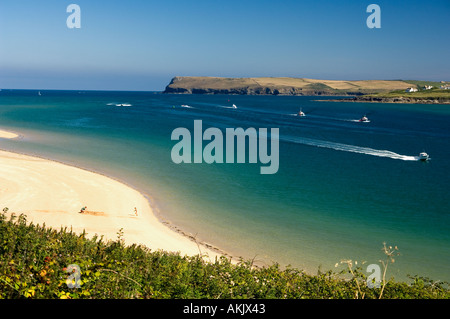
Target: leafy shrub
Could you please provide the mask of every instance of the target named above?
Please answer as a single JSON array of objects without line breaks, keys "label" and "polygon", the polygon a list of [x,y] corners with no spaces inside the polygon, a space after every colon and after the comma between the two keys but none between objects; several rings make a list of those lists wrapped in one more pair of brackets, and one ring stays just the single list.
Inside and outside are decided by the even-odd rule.
[{"label": "leafy shrub", "polygon": [[[363,273],[357,269],[346,272],[352,276],[351,280],[343,279],[341,275],[330,271],[310,275],[299,270],[288,267],[282,270],[278,264],[267,267],[259,268],[253,266],[251,261],[242,261],[238,264],[234,264],[224,257],[208,263],[200,256],[184,256],[163,251],[153,251],[142,245],[125,246],[119,230],[117,241],[106,241],[97,236],[88,239],[85,233],[77,234],[66,228],[61,228],[59,231],[27,222],[24,215],[16,216],[11,214],[9,220],[4,211],[0,216],[0,298],[101,298],[225,298],[229,299],[248,298],[281,299],[304,298],[332,298],[337,299],[362,298],[380,298],[380,289],[370,289],[365,285]],[[447,283],[434,283],[427,278],[412,277],[414,283],[410,284],[387,281],[384,287],[383,298],[449,298],[450,294]],[[78,265],[80,272],[75,274],[69,265]]]}]

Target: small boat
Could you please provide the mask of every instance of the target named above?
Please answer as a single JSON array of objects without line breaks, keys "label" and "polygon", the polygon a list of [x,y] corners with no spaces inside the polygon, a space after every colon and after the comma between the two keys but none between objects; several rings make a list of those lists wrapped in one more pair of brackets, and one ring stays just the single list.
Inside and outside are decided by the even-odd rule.
[{"label": "small boat", "polygon": [[359,122],[369,122],[369,119],[364,115],[363,117],[359,119]]},{"label": "small boat", "polygon": [[234,103],[232,106],[233,109],[237,109],[237,107]]},{"label": "small boat", "polygon": [[429,155],[425,152],[421,152],[419,155],[419,157],[418,157],[420,161],[427,161],[429,159]]},{"label": "small boat", "polygon": [[304,112],[303,113],[302,109],[300,109],[297,115],[302,117],[306,116]]},{"label": "small boat", "polygon": [[38,95],[39,96],[41,96],[41,92],[39,90]]}]

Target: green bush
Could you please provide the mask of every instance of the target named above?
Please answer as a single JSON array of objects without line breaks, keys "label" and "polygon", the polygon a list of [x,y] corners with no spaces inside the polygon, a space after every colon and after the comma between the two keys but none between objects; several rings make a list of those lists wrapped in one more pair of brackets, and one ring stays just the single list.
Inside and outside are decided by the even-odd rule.
[{"label": "green bush", "polygon": [[[85,233],[77,234],[64,227],[59,231],[27,222],[25,215],[7,217],[4,211],[0,216],[0,298],[94,298],[98,299],[113,298],[225,298],[230,299],[247,298],[276,299],[310,298],[318,299],[325,298],[341,299],[358,298],[380,298],[380,288],[369,289],[365,284],[363,272],[358,268],[345,271],[351,278],[343,279],[342,273],[326,272],[319,272],[315,275],[310,275],[296,269],[290,268],[281,269],[278,264],[262,268],[254,267],[251,261],[242,261],[238,264],[234,264],[224,257],[213,262],[206,262],[200,255],[189,257],[162,251],[153,251],[142,245],[124,245],[121,230],[116,241],[106,241],[101,237],[87,238]],[[426,278],[412,277],[414,283],[410,284],[387,281],[382,296],[384,298],[449,298],[450,294],[446,283],[434,283]],[[80,272],[74,271],[68,265],[78,264]]]}]

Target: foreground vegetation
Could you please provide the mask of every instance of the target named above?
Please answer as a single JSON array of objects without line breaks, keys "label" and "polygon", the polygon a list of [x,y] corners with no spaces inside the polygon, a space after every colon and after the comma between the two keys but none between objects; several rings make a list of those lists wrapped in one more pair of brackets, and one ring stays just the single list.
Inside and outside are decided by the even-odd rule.
[{"label": "foreground vegetation", "polygon": [[[292,268],[281,269],[278,264],[262,268],[253,267],[251,261],[243,261],[237,265],[224,258],[212,262],[205,262],[200,256],[184,257],[178,254],[159,251],[151,251],[144,246],[137,245],[125,246],[120,230],[116,241],[105,241],[99,237],[87,238],[86,234],[76,234],[65,228],[58,231],[27,222],[24,215],[8,217],[5,212],[0,214],[0,298],[100,298],[239,298],[337,298],[450,298],[450,293],[447,283],[434,283],[426,278],[414,277],[412,284],[398,283],[384,277],[380,288],[368,288],[362,269],[355,267],[353,262],[348,260],[340,262],[347,268],[340,273],[319,271],[316,275],[309,275]],[[384,246],[386,260],[383,264],[385,270],[389,263],[394,261],[396,248]]]}]

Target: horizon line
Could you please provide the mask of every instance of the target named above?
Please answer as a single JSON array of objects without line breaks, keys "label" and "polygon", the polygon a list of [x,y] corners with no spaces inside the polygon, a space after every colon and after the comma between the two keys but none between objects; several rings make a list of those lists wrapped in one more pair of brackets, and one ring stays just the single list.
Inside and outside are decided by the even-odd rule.
[{"label": "horizon line", "polygon": [[[178,76],[173,76],[171,80],[177,77],[206,78],[213,78],[236,79],[266,78],[281,78],[302,79],[306,79],[324,81],[406,81],[414,81],[433,82],[440,83],[444,82],[446,83],[450,82],[450,80],[430,80],[400,79],[369,79],[347,80],[338,80],[324,79],[304,77],[282,76],[272,76],[240,77],[214,76],[197,76],[182,75]],[[34,91],[82,91],[115,92],[119,91],[124,92],[152,92],[161,93],[165,91],[165,89],[159,90],[150,90],[110,89],[71,89],[67,88],[67,89],[62,88],[58,89],[54,88],[0,88],[0,91],[5,90],[11,90]],[[168,86],[169,84],[164,85]]]}]

